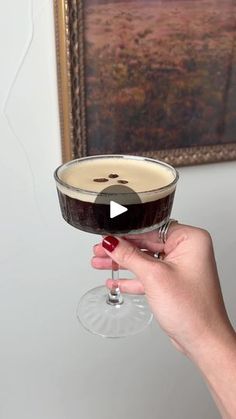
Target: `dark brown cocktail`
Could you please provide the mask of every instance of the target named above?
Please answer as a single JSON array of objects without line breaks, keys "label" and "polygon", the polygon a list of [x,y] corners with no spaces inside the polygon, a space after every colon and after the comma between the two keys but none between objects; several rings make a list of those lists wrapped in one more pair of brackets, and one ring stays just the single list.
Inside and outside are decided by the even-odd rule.
[{"label": "dark brown cocktail", "polygon": [[[63,218],[70,224],[78,229],[97,234],[118,234],[137,233],[150,230],[161,225],[170,217],[177,179],[177,173],[172,167],[156,160],[127,156],[96,156],[91,158],[78,159],[60,167],[56,172],[57,189]],[[117,217],[110,218],[110,200],[125,206],[128,210]]]}]

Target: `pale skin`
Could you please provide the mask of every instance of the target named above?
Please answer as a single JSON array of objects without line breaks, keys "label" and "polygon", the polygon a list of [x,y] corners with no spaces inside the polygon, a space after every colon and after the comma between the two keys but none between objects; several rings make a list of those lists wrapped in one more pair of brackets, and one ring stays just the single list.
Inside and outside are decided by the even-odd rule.
[{"label": "pale skin", "polygon": [[[111,253],[103,247],[101,243],[93,247],[94,255],[91,262],[93,267],[97,269],[111,269],[111,258],[124,269],[131,271],[134,275],[134,279],[119,279],[120,290],[125,293],[145,293],[155,318],[177,348],[190,358],[201,371],[223,419],[236,419],[236,334],[229,320],[225,307],[220,286],[211,238],[208,232],[197,228],[176,224],[171,224],[166,243],[160,243],[157,232],[128,236],[122,238],[118,237],[118,245]],[[156,260],[152,255],[157,252],[162,252],[165,258]],[[112,280],[107,280],[107,286],[111,288]],[[149,253],[141,251],[140,249],[147,249]]]}]

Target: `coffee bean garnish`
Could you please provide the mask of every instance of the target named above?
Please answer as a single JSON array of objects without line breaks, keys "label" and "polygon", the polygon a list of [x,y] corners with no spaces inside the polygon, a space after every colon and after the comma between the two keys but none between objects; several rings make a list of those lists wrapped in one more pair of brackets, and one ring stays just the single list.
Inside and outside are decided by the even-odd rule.
[{"label": "coffee bean garnish", "polygon": [[105,178],[97,178],[92,180],[95,182],[100,182],[98,183],[106,182],[109,180]]},{"label": "coffee bean garnish", "polygon": [[117,182],[121,184],[126,184],[129,182],[125,180],[118,180]]},{"label": "coffee bean garnish", "polygon": [[119,177],[119,175],[115,174],[109,174],[109,176],[108,177],[112,179]]}]

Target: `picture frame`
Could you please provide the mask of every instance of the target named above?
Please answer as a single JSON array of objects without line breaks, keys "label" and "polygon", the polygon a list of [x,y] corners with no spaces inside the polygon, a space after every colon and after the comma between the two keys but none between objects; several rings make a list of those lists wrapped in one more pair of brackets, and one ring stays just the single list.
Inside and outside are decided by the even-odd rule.
[{"label": "picture frame", "polygon": [[[98,133],[100,128],[92,127],[94,113],[88,117],[88,103],[95,103],[88,96],[89,89],[88,82],[88,71],[93,72],[92,78],[97,78],[100,70],[96,68],[95,76],[86,54],[89,49],[88,32],[86,14],[91,15],[91,11],[101,6],[100,0],[94,0],[90,10],[86,0],[54,0],[55,29],[58,90],[61,136],[62,152],[62,162],[92,154],[125,154],[142,155],[162,160],[175,166],[180,166],[236,160],[236,105],[231,101],[234,94],[236,100],[236,83],[234,90],[232,86],[236,78],[236,49],[235,45],[236,29],[230,27],[231,45],[227,51],[228,56],[225,71],[220,105],[218,104],[218,117],[221,121],[219,127],[225,126],[227,117],[230,121],[229,140],[222,137],[220,142],[208,136],[208,140],[202,145],[200,134],[198,139],[199,143],[191,143],[191,129],[188,128],[188,137],[184,136],[185,140],[181,144],[181,134],[178,138],[178,144],[175,143],[175,138],[168,147],[165,142],[160,145],[155,140],[155,131],[154,135],[154,141],[147,138],[138,124],[142,116],[136,118],[137,132],[141,132],[140,137],[141,148],[129,141],[129,132],[126,131],[125,136],[113,139],[111,145],[109,142],[102,144],[102,133],[96,140],[98,145],[97,149],[92,145],[92,138],[91,131]],[[195,57],[187,60],[189,75],[196,65]],[[116,127],[123,126],[121,117],[127,114],[127,105],[119,119],[119,125],[116,120]],[[215,112],[214,103],[208,106],[209,120],[211,119],[211,112]],[[163,137],[170,131],[168,121],[160,122],[167,127]],[[103,8],[112,2],[102,0]],[[222,20],[222,24],[229,24],[229,17]],[[158,108],[158,92],[154,98]],[[231,107],[227,115],[228,99]],[[103,80],[103,89],[109,91],[109,84],[107,90]],[[135,0],[141,5],[145,0]],[[212,97],[207,96],[207,101],[213,101]],[[148,124],[146,124],[146,134],[148,138]],[[111,125],[112,115],[111,120],[103,119]],[[206,65],[210,66],[210,55]],[[210,121],[208,126],[204,131],[210,130]],[[183,36],[179,31],[176,38]],[[159,129],[157,120],[154,128]],[[184,107],[189,97],[185,97]],[[159,68],[159,87],[161,74]],[[120,49],[125,48],[124,45],[119,45]],[[191,0],[187,3],[195,2],[197,0]],[[110,31],[115,30],[112,25]],[[149,69],[146,65],[146,74]],[[131,102],[129,109],[133,107]],[[145,113],[148,107],[146,103]],[[176,128],[173,132],[175,137]],[[205,51],[204,56],[208,58]],[[181,125],[181,118],[178,126]],[[188,119],[185,125],[188,126]]]}]

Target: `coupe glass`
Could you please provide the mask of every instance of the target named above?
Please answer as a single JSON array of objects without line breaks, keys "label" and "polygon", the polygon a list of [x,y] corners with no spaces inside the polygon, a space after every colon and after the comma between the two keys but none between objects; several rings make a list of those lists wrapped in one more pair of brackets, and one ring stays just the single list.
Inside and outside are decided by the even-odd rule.
[{"label": "coupe glass", "polygon": [[[178,173],[172,166],[160,161],[144,157],[124,155],[97,155],[70,161],[58,167],[54,173],[62,215],[66,222],[78,229],[98,235],[109,235],[126,236],[130,234],[138,234],[156,229],[168,221],[170,217],[178,177]],[[103,285],[90,290],[80,299],[77,310],[77,317],[85,328],[95,334],[105,337],[122,337],[139,333],[149,325],[153,317],[144,295],[133,295],[129,294],[121,295],[118,285],[119,273],[119,266],[113,262],[111,276],[113,280],[113,287],[109,290]],[[78,177],[80,172],[81,164],[90,163],[90,169],[99,161],[102,165],[105,161],[109,166],[110,177],[119,175],[111,175],[117,172],[117,161],[130,167],[131,172],[134,161],[142,165],[142,171],[154,164],[158,170],[166,170],[170,176],[170,181],[164,186],[155,188],[137,187],[135,191],[123,184],[121,189],[114,187],[109,188],[106,181],[105,188],[99,193],[85,185],[78,188],[69,179],[65,180],[65,173],[71,170],[76,166]],[[110,201],[119,203],[127,208],[126,212],[113,218],[110,217]]]}]

